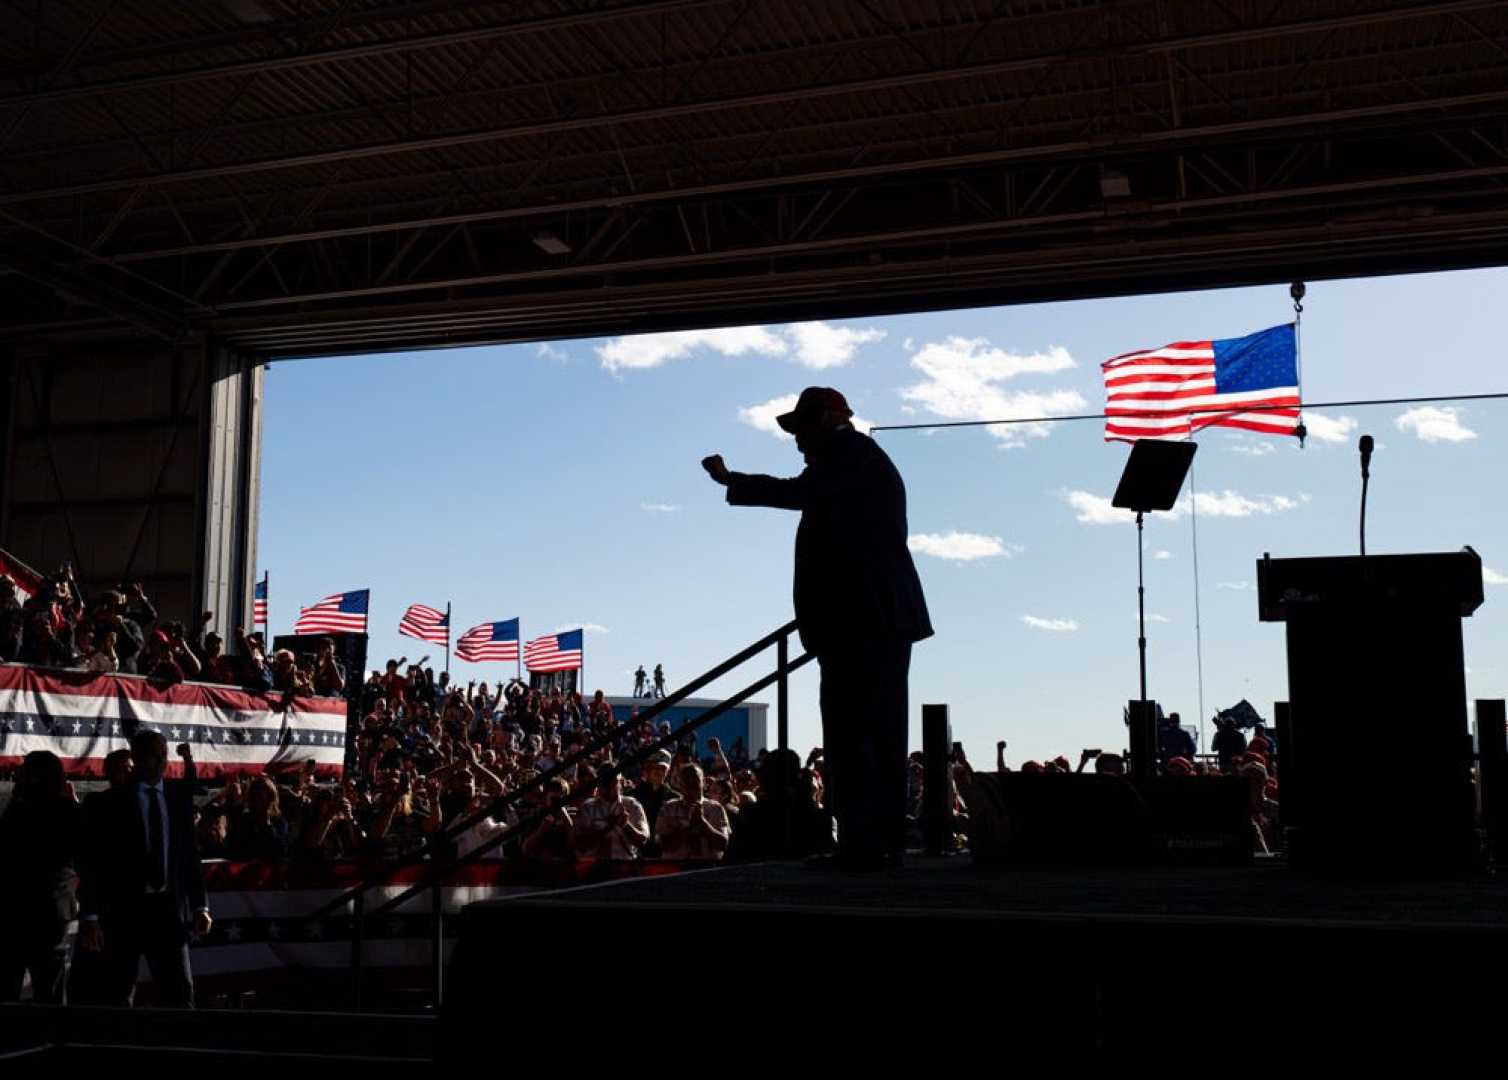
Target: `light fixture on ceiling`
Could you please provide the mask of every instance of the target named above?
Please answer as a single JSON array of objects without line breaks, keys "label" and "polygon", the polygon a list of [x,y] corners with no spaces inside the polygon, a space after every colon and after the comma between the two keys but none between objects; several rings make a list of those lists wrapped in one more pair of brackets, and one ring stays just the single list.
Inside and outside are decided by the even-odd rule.
[{"label": "light fixture on ceiling", "polygon": [[1131,193],[1129,178],[1123,173],[1115,170],[1105,170],[1100,177],[1100,188],[1103,197],[1107,199],[1129,197]]},{"label": "light fixture on ceiling", "polygon": [[545,253],[551,255],[563,255],[571,252],[572,248],[554,232],[546,230],[534,233],[532,239],[535,246]]}]

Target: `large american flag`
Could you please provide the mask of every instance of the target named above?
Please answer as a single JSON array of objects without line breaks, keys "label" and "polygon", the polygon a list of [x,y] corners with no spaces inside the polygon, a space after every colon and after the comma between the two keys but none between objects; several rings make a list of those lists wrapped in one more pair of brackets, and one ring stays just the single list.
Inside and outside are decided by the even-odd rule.
[{"label": "large american flag", "polygon": [[546,672],[576,669],[582,667],[583,645],[583,630],[578,629],[562,633],[546,635],[529,641],[524,649],[524,663],[531,671]]},{"label": "large american flag", "polygon": [[369,589],[332,595],[321,600],[309,607],[302,609],[294,627],[294,634],[333,633],[364,633],[367,628],[367,618],[369,603]]},{"label": "large american flag", "polygon": [[519,619],[515,619],[481,624],[469,630],[457,640],[456,657],[469,662],[494,661],[517,661],[519,657]]},{"label": "large american flag", "polygon": [[400,634],[422,640],[443,647],[449,645],[449,614],[419,603],[410,606],[401,619],[398,627]]},{"label": "large american flag", "polygon": [[254,626],[266,627],[268,623],[268,595],[269,583],[268,576],[264,575],[264,579],[255,583],[254,591],[253,620]]},{"label": "large american flag", "polygon": [[1144,438],[1186,438],[1203,427],[1220,426],[1273,434],[1295,434],[1299,426],[1300,397],[1298,384],[1295,324],[1283,324],[1239,338],[1180,342],[1118,356],[1102,363],[1107,397],[1105,439],[1131,442]]}]

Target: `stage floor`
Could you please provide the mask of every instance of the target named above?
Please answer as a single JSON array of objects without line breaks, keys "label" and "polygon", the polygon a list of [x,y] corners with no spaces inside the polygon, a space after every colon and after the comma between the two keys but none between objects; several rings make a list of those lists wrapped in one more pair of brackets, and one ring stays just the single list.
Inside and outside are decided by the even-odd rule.
[{"label": "stage floor", "polygon": [[903,869],[869,875],[816,871],[797,863],[768,863],[718,868],[670,876],[641,878],[489,902],[477,907],[529,906],[586,909],[604,905],[738,911],[743,909],[801,911],[838,915],[888,914],[999,919],[1232,923],[1347,928],[1473,929],[1494,933],[1508,931],[1508,877],[1487,875],[1409,880],[1332,879],[1297,873],[1274,859],[1251,866],[1194,868],[977,867],[966,857],[940,858],[912,857]]},{"label": "stage floor", "polygon": [[1508,882],[1489,875],[1423,880],[1341,880],[1302,875],[1277,862],[1218,868],[977,867],[965,858],[913,859],[904,869],[864,876],[809,870],[800,864],[768,863],[629,880],[470,905],[464,912],[444,1015],[453,1052],[478,1051],[498,994],[499,972],[528,972],[529,997],[515,1004],[521,1024],[549,1023],[553,1009],[592,985],[679,984],[688,976],[723,1016],[778,1015],[861,1048],[865,1064],[892,1068],[893,1042],[917,1031],[1067,1049],[1158,1045],[1173,1034],[1257,1028],[1264,1048],[1352,1047],[1386,1029],[1393,1045],[1428,1045],[1440,1030],[1497,1030],[1501,1000],[1493,988],[1508,955]]}]

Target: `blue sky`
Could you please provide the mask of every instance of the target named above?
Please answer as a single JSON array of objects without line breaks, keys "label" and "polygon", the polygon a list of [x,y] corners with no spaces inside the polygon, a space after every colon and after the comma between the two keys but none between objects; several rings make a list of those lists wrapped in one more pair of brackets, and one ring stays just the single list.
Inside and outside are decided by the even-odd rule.
[{"label": "blue sky", "polygon": [[[728,507],[697,463],[715,451],[737,470],[795,474],[801,459],[770,423],[782,399],[813,383],[841,388],[861,419],[881,424],[1095,412],[1104,406],[1098,363],[1118,353],[1177,340],[1238,336],[1292,318],[1286,285],[691,333],[282,362],[268,371],[259,560],[271,572],[273,632],[286,632],[299,606],[344,589],[372,588],[372,657],[420,656],[428,647],[395,632],[408,603],[454,604],[457,628],[518,615],[525,637],[586,625],[586,684],[627,693],[635,665],[663,662],[674,686],[788,619],[793,513]],[[938,634],[916,648],[911,676],[914,743],[922,702],[948,702],[955,733],[976,761],[992,761],[996,738],[1009,739],[1012,761],[1124,745],[1121,705],[1136,694],[1135,529],[1105,511],[1127,451],[1092,422],[878,434],[907,481],[913,547]],[[1478,548],[1491,571],[1486,603],[1465,626],[1471,697],[1508,697],[1508,510],[1503,497],[1508,401],[1315,410],[1306,449],[1287,438],[1204,432],[1195,466],[1206,715],[1248,696],[1264,715],[1285,692],[1282,627],[1257,622],[1254,563],[1260,555],[1353,554],[1356,544],[1358,434],[1377,437],[1367,539],[1374,553]],[[1306,401],[1507,391],[1502,343],[1508,340],[1508,269],[1310,284],[1301,334]],[[1191,721],[1198,713],[1191,520],[1187,513],[1147,522],[1150,694]],[[815,664],[792,679],[793,742],[803,748],[819,742]],[[452,664],[460,680],[511,675],[511,666]],[[751,665],[719,685],[729,691],[765,673]]]}]

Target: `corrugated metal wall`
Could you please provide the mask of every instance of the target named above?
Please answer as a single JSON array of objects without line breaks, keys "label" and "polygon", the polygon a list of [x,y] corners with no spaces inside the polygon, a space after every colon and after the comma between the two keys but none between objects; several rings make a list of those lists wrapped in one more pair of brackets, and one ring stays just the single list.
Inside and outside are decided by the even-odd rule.
[{"label": "corrugated metal wall", "polygon": [[6,425],[7,464],[0,477],[0,544],[42,572],[51,571],[70,558],[87,593],[125,582],[141,582],[164,618],[191,619],[207,605],[223,628],[248,609],[255,550],[256,497],[260,458],[261,367],[206,339],[200,337],[175,346],[150,346],[135,342],[104,345],[46,344],[18,346],[6,357],[0,418]]}]

